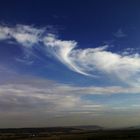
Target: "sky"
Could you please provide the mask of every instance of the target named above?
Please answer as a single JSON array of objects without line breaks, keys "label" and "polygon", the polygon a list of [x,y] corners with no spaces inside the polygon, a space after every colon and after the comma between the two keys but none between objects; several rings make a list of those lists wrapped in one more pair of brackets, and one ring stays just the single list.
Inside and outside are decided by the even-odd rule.
[{"label": "sky", "polygon": [[1,0],[0,9],[0,128],[19,127],[39,127],[62,126],[85,125],[98,125],[107,128],[135,126],[140,126],[140,38],[140,0],[129,0],[125,1],[119,0],[84,0],[80,1],[68,0],[50,0],[46,1],[34,0]]}]

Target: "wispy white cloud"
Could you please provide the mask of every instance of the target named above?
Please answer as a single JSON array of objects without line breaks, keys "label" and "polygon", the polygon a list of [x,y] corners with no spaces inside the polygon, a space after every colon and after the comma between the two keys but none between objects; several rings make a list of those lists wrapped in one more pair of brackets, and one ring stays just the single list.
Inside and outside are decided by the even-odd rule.
[{"label": "wispy white cloud", "polygon": [[115,37],[120,38],[126,37],[127,35],[123,32],[121,28],[114,34]]},{"label": "wispy white cloud", "polygon": [[[127,54],[122,52],[121,54],[119,53],[108,51],[108,46],[102,46],[95,48],[90,48],[80,49],[77,42],[73,40],[62,40],[58,38],[53,34],[49,34],[45,29],[46,28],[36,28],[31,26],[19,25],[14,26],[16,27],[11,27],[1,26],[0,29],[0,39],[2,40],[9,39],[13,39],[18,43],[19,43],[24,46],[25,46],[26,49],[31,48],[36,44],[39,43],[46,53],[49,53],[62,63],[72,70],[83,75],[90,76],[100,76],[100,74],[105,77],[108,78],[114,78],[122,81],[123,82],[134,86],[138,86],[140,82],[139,73],[140,75],[140,57],[139,53],[135,52],[136,53],[129,53],[127,49]],[[31,54],[34,52],[30,53]]]},{"label": "wispy white cloud", "polygon": [[25,25],[16,25],[15,27],[1,26],[0,27],[0,40],[13,39],[17,40],[16,41],[24,46],[31,46],[39,42],[41,34],[43,34],[44,30],[45,29],[38,29],[31,26]]},{"label": "wispy white cloud", "polygon": [[48,36],[47,38],[46,36],[44,42],[47,48],[56,58],[73,70],[84,75],[88,75],[88,76],[92,75],[94,76],[98,72],[108,76],[117,78],[124,82],[135,85],[140,82],[139,75],[138,77],[140,70],[140,57],[138,53],[125,55],[118,54],[114,52],[109,51],[106,49],[110,46],[104,46],[96,48],[91,48],[81,49],[77,48],[77,43],[74,41],[63,41],[55,38],[55,36]]},{"label": "wispy white cloud", "polygon": [[43,42],[47,48],[46,47],[47,51],[48,51],[55,57],[64,64],[68,66],[71,69],[81,74],[86,75],[91,75],[87,73],[82,70],[82,68],[81,68],[71,61],[70,57],[71,55],[71,53],[76,46],[77,46],[77,42],[73,41],[65,41],[57,39],[56,39],[55,35],[51,34],[47,34],[49,35],[46,37],[44,37]]}]

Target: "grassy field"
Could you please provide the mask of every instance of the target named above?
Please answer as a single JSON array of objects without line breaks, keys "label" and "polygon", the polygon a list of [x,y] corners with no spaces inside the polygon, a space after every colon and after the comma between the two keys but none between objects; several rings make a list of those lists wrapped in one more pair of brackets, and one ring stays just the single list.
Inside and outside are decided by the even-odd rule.
[{"label": "grassy field", "polygon": [[37,128],[39,129],[35,129],[31,128],[33,129],[20,129],[6,130],[0,131],[0,140],[140,140],[140,130],[95,130],[93,131],[79,130],[67,128],[61,128],[57,129],[55,128],[51,130],[47,129],[43,129]]}]

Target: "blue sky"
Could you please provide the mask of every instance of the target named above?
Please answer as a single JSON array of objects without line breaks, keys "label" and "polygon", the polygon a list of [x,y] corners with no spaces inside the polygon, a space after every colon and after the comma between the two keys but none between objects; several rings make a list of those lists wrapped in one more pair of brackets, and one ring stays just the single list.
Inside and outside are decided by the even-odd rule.
[{"label": "blue sky", "polygon": [[106,127],[120,127],[131,126],[140,124],[140,102],[140,90],[139,86],[140,82],[140,42],[139,38],[140,34],[140,2],[137,0],[133,1],[109,0],[89,0],[77,2],[73,1],[54,0],[50,1],[28,0],[21,1],[15,0],[11,1],[5,0],[0,4],[0,92],[0,119],[1,127],[23,127],[42,126],[87,125],[94,124]]}]

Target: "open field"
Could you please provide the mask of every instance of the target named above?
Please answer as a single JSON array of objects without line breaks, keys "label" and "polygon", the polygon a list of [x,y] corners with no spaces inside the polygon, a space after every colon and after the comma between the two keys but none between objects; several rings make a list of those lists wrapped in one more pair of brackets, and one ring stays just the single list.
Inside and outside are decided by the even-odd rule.
[{"label": "open field", "polygon": [[133,130],[134,129],[130,130],[89,130],[73,128],[57,127],[58,128],[35,128],[11,129],[0,129],[0,140],[140,140],[140,130],[137,129]]}]

